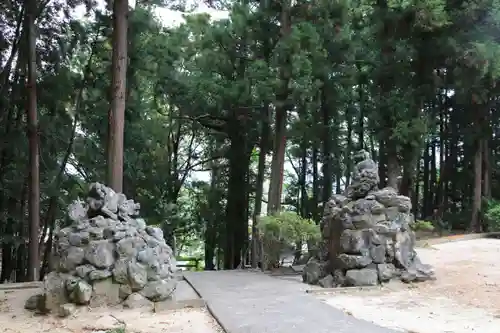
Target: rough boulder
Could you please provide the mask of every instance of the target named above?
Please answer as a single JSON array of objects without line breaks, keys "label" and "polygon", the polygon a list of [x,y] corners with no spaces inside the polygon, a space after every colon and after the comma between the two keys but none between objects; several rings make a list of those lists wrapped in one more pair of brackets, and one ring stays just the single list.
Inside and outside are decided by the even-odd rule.
[{"label": "rough boulder", "polygon": [[334,195],[325,207],[321,226],[322,238],[319,255],[308,262],[303,271],[303,281],[310,284],[318,284],[324,287],[351,286],[367,286],[380,284],[396,278],[406,282],[416,282],[434,279],[433,267],[421,263],[415,249],[415,236],[410,227],[414,220],[411,201],[408,197],[399,195],[394,188],[378,189],[379,181],[378,166],[365,151],[360,151],[355,157],[356,166],[352,176],[352,181],[344,195]]},{"label": "rough boulder", "polygon": [[69,303],[94,307],[122,304],[128,308],[132,304],[142,304],[170,300],[178,282],[175,276],[176,264],[171,248],[165,243],[162,230],[155,227],[147,226],[145,220],[139,217],[139,204],[127,199],[124,194],[116,193],[111,189],[99,183],[92,183],[90,188],[86,202],[76,201],[68,207],[68,215],[71,222],[70,226],[62,229],[56,234],[54,251],[55,269],[44,277],[44,294],[34,296],[28,301],[26,307],[44,313],[52,311],[68,315],[67,311],[61,311]]}]

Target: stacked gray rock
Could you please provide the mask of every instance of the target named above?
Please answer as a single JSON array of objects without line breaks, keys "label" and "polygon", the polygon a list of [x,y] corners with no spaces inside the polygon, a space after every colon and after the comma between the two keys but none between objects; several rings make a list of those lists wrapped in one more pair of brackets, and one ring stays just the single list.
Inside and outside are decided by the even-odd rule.
[{"label": "stacked gray rock", "polygon": [[144,220],[139,217],[139,204],[127,199],[124,194],[116,193],[111,189],[99,183],[92,183],[90,187],[86,204],[78,200],[68,207],[68,215],[72,223],[58,232],[55,239],[55,269],[44,278],[44,293],[33,297],[26,303],[26,307],[43,312],[56,311],[66,313],[67,303],[95,306],[124,304],[127,308],[139,303],[141,307],[146,303],[158,302],[170,299],[177,285],[177,280],[174,275],[176,268],[176,262],[171,249],[165,242],[161,229],[147,226]]},{"label": "stacked gray rock", "polygon": [[409,226],[415,221],[411,210],[412,206],[410,198],[400,195],[392,188],[379,189],[378,166],[365,151],[360,151],[355,157],[356,164],[351,183],[344,195],[334,195],[325,207],[321,225],[322,241],[320,254],[308,262],[303,271],[303,281],[310,284],[318,284],[324,287],[351,286],[365,286],[376,285],[397,278],[405,282],[425,281],[434,278],[434,272],[431,266],[422,264],[415,251],[415,235]]}]

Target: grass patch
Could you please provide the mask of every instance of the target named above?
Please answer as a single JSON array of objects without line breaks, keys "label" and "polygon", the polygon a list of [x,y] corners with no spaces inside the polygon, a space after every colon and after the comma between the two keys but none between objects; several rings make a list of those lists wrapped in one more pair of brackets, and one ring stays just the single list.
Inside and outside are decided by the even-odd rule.
[{"label": "grass patch", "polygon": [[107,333],[126,333],[125,330],[125,328],[116,328],[114,329],[112,329],[105,332]]}]

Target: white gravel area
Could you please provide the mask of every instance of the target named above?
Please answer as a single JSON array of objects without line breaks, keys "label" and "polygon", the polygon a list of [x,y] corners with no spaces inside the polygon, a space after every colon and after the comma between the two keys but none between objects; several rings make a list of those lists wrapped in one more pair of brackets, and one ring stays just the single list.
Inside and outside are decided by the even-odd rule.
[{"label": "white gravel area", "polygon": [[155,313],[136,310],[110,309],[106,308],[92,310],[80,307],[74,315],[64,319],[57,318],[53,316],[37,316],[28,311],[24,310],[24,302],[30,296],[36,293],[36,289],[24,289],[26,290],[0,291],[0,332],[5,333],[79,333],[106,332],[113,329],[125,327],[125,333],[223,333],[222,329],[205,309],[185,309]]},{"label": "white gravel area", "polygon": [[436,281],[410,285],[397,284],[378,290],[357,291],[325,294],[317,294],[323,301],[356,317],[388,327],[411,333],[500,333],[500,240],[492,239],[476,239],[478,240],[459,241],[436,245],[431,248],[417,250],[423,262],[433,265],[436,271]]}]

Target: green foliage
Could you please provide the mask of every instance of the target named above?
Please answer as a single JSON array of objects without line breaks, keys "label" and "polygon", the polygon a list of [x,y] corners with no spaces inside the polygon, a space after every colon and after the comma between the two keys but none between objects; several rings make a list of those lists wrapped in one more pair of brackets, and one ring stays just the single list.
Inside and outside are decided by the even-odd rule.
[{"label": "green foliage", "polygon": [[259,218],[258,228],[262,236],[271,239],[289,244],[293,244],[298,242],[317,241],[320,237],[320,231],[318,226],[311,220],[300,217],[297,213],[291,212],[282,212],[276,215],[264,216]]},{"label": "green foliage", "polygon": [[265,216],[259,218],[258,227],[260,234],[260,238],[263,243],[264,256],[263,261],[268,268],[279,264],[280,256],[285,249],[294,248],[299,244],[308,242],[313,243],[318,242],[321,236],[319,228],[312,220],[303,218],[294,212],[285,211],[275,215]]},{"label": "green foliage", "polygon": [[116,328],[108,330],[107,329],[106,333],[126,333],[126,332],[125,328]]},{"label": "green foliage", "polygon": [[469,207],[465,207],[467,208],[461,210],[455,211],[451,211],[444,214],[443,215],[441,228],[451,230],[465,230],[469,227],[472,211]]},{"label": "green foliage", "polygon": [[425,231],[429,232],[434,231],[435,228],[432,222],[431,221],[421,220],[417,220],[411,225],[411,229],[414,231]]},{"label": "green foliage", "polygon": [[495,232],[500,231],[500,201],[496,200],[488,200],[490,201],[486,201],[486,207],[484,215],[486,219],[486,222],[488,226],[488,231],[493,232]]},{"label": "green foliage", "polygon": [[176,257],[176,261],[179,262],[184,262],[184,264],[190,267],[185,268],[188,270],[195,271],[202,271],[204,268],[204,261],[202,257],[201,256],[195,257],[184,257],[180,256],[182,257]]}]

